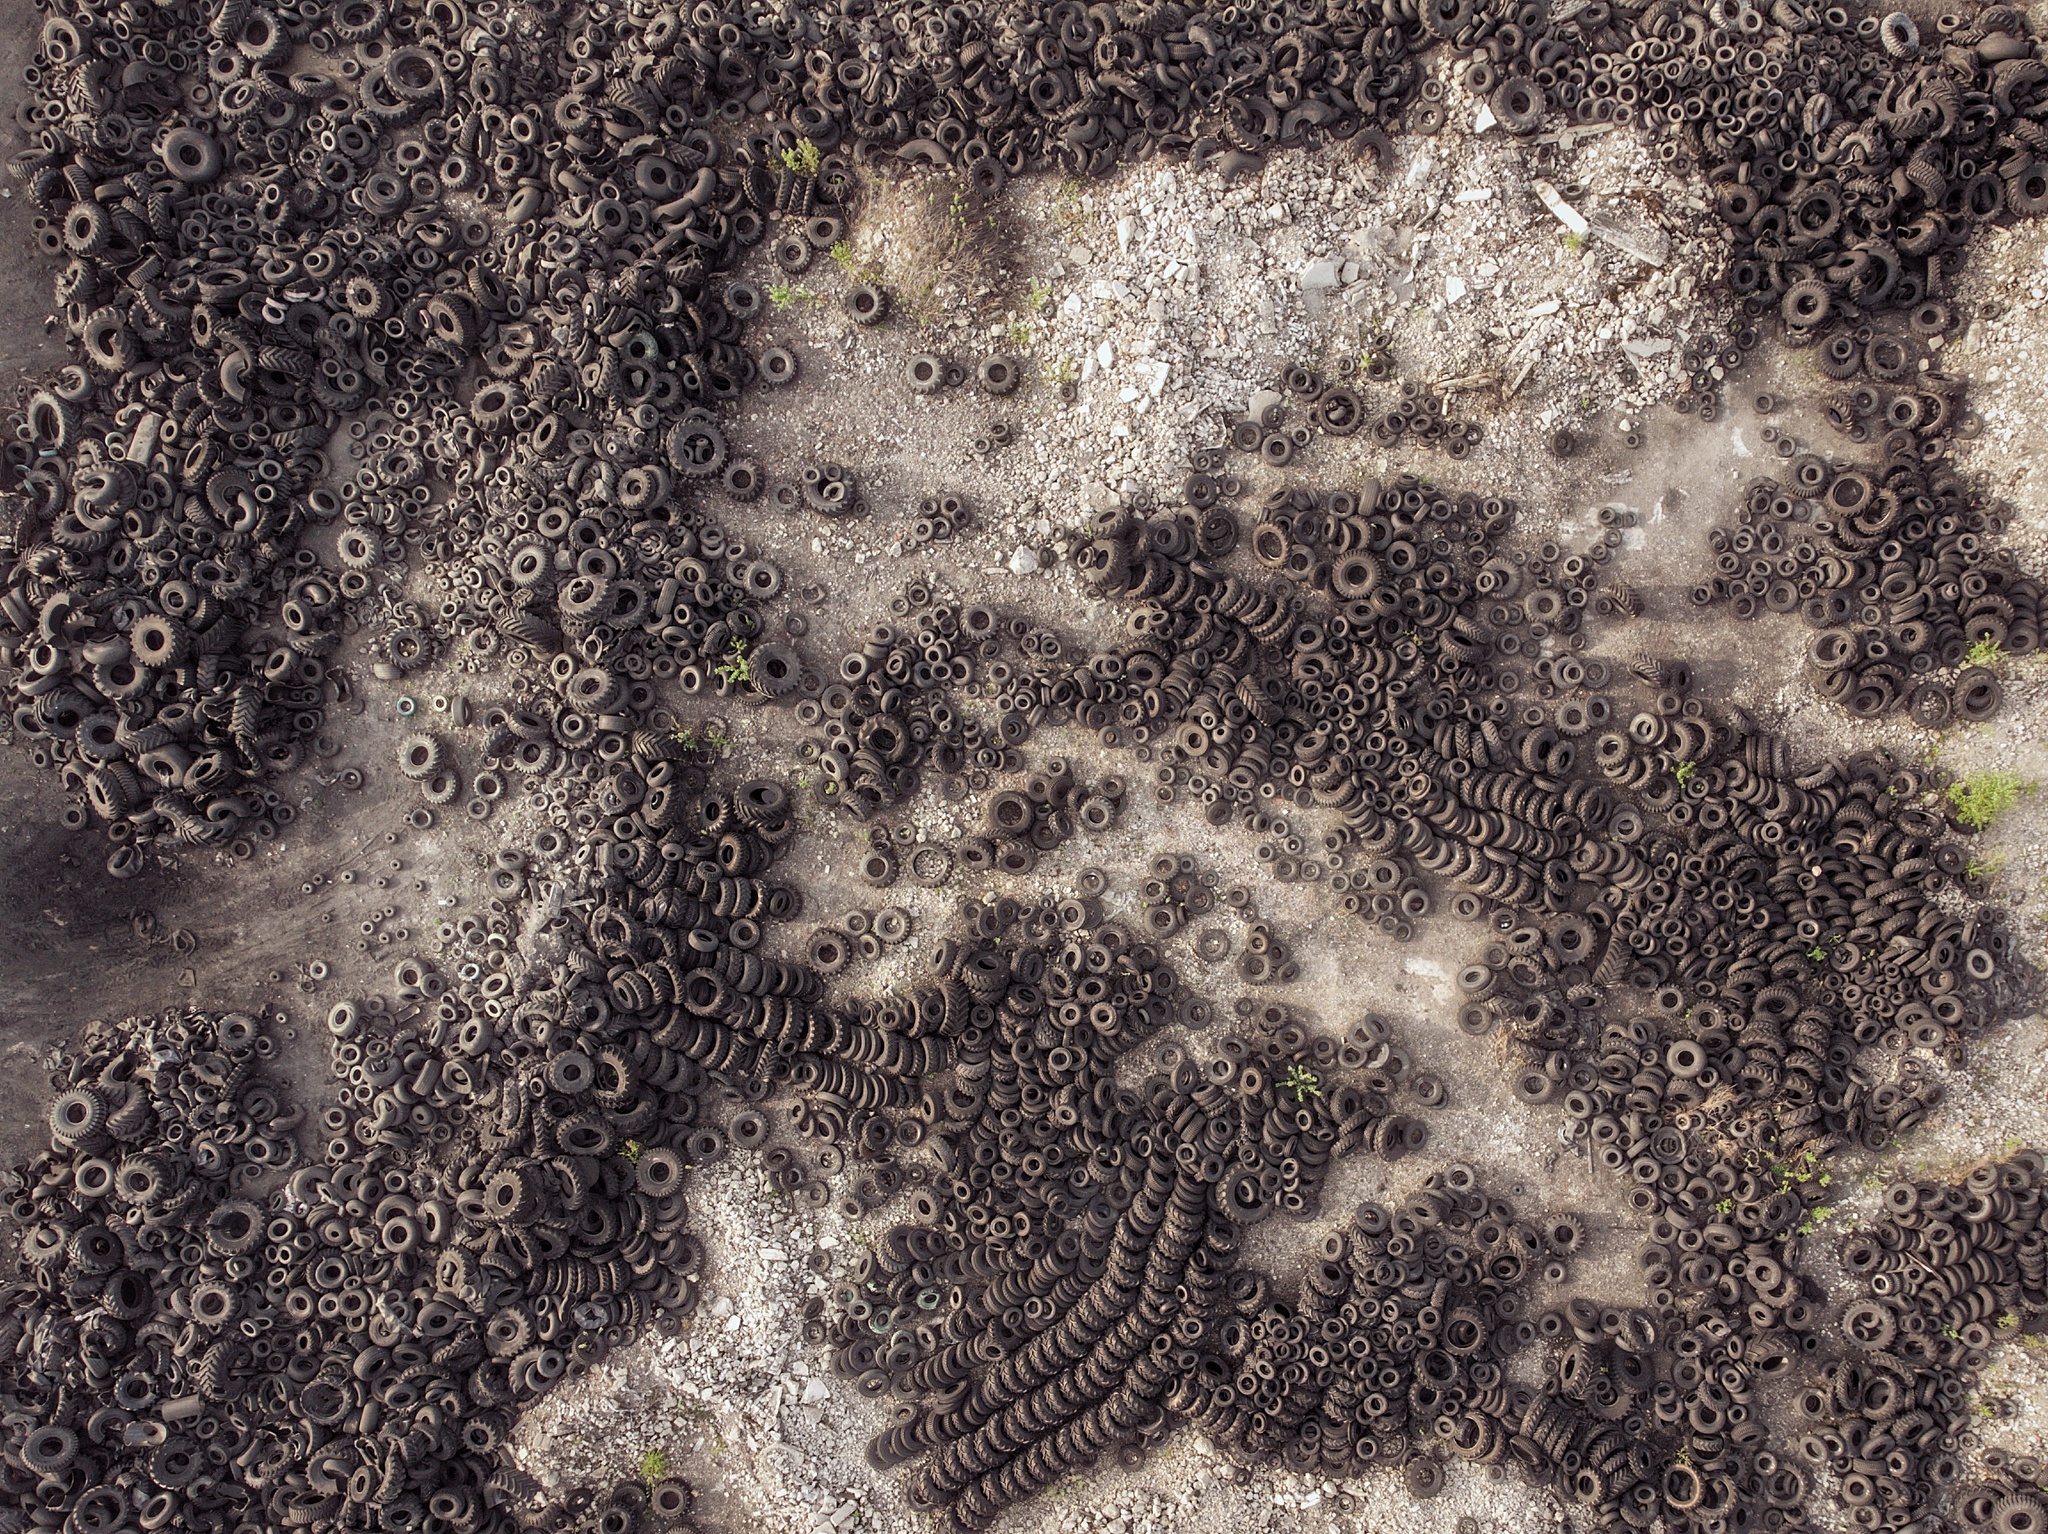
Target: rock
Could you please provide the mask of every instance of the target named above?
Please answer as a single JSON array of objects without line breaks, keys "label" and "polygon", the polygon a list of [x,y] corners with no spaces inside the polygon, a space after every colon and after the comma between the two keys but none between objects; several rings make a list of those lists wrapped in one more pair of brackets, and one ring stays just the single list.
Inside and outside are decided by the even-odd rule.
[{"label": "rock", "polygon": [[1468,291],[1467,284],[1462,277],[1452,274],[1445,277],[1445,295],[1447,302],[1455,304],[1461,301]]},{"label": "rock", "polygon": [[1012,574],[1022,576],[1036,573],[1040,567],[1040,556],[1034,549],[1020,545],[1009,555],[1008,568]]},{"label": "rock", "polygon": [[817,1405],[829,1397],[829,1388],[821,1377],[813,1376],[804,1383],[800,1398],[801,1404],[807,1406]]},{"label": "rock", "polygon": [[1320,259],[1310,263],[1299,273],[1298,282],[1303,292],[1318,292],[1337,287],[1341,279],[1339,266],[1334,260]]},{"label": "rock", "polygon": [[1661,267],[1669,255],[1669,236],[1661,229],[1653,226],[1640,234],[1604,218],[1587,221],[1593,236],[1621,253],[1650,266]]},{"label": "rock", "polygon": [[1638,359],[1646,359],[1667,353],[1672,349],[1673,343],[1669,338],[1639,338],[1623,341],[1622,349]]}]

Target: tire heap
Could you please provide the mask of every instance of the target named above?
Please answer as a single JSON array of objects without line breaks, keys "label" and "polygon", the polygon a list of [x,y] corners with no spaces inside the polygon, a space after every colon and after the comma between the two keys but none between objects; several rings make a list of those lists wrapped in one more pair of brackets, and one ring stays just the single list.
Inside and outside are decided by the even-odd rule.
[{"label": "tire heap", "polygon": [[[697,1252],[681,1187],[687,1167],[722,1156],[725,1138],[699,1116],[715,1082],[787,1081],[858,1141],[882,1106],[905,1106],[976,1032],[952,985],[908,1017],[822,1010],[816,975],[757,955],[763,924],[796,914],[795,893],[763,880],[791,829],[781,786],[759,780],[722,795],[684,786],[688,768],[619,816],[636,834],[598,841],[588,915],[571,919],[507,865],[509,905],[531,896],[532,951],[551,961],[450,977],[412,959],[398,966],[398,1006],[339,1003],[326,1019],[342,1101],[319,1115],[315,1160],[299,1166],[302,1119],[262,1069],[274,1043],[249,1016],[196,1014],[89,1027],[55,1079],[51,1151],[19,1170],[11,1211],[25,1226],[21,1280],[7,1292],[8,1502],[109,1528],[365,1528],[459,1534],[509,1527],[499,1506],[519,1483],[494,1457],[521,1406],[663,1314],[692,1309]],[[615,795],[663,774],[665,741],[647,746],[611,775]],[[632,1534],[646,1505],[627,1497],[584,1520],[603,1534]],[[688,1505],[655,1486],[655,1517],[673,1523]]]},{"label": "tire heap", "polygon": [[1227,1317],[1259,1310],[1272,1285],[1234,1262],[1239,1230],[1277,1212],[1310,1220],[1329,1158],[1364,1143],[1401,1151],[1422,1144],[1420,1126],[1390,1112],[1390,1079],[1337,1086],[1331,1071],[1364,1058],[1287,1022],[1258,1040],[1226,1035],[1205,1067],[1170,1045],[1157,1055],[1162,1070],[1135,1092],[1116,1088],[1116,1063],[1164,1025],[1206,1023],[1207,1003],[1187,997],[1155,948],[1109,923],[1067,924],[1050,904],[1018,914],[1010,952],[980,946],[941,953],[945,976],[920,990],[916,1009],[966,1010],[956,1087],[939,1100],[938,1132],[950,1173],[916,1225],[899,1225],[851,1274],[833,1330],[836,1366],[869,1394],[920,1398],[869,1449],[877,1469],[929,1453],[907,1484],[914,1506],[948,1509],[963,1527],[980,1528],[1080,1464],[1164,1432],[1167,1414],[1194,1411],[1194,1380]]},{"label": "tire heap", "polygon": [[2036,1527],[2048,1516],[2039,1463],[1988,1449],[1981,1457],[1988,1479],[1965,1483],[1967,1468],[1959,1453],[1975,1436],[1969,1398],[1999,1330],[2021,1326],[2036,1332],[2048,1310],[2048,1245],[2041,1228],[2041,1186],[2045,1161],[2037,1150],[2024,1150],[2003,1161],[1981,1164],[1956,1183],[1894,1182],[1883,1191],[1881,1223],[1845,1238],[1839,1251],[1843,1268],[1863,1291],[1843,1311],[1842,1328],[1855,1347],[1817,1373],[1795,1403],[1806,1429],[1795,1442],[1799,1456],[1837,1476],[1837,1500],[1856,1527],[1930,1528],[1936,1500],[1947,1496],[1963,1527],[2004,1532]]},{"label": "tire heap", "polygon": [[1910,387],[1903,363],[1888,391],[1861,390],[1887,423],[1882,464],[1847,468],[1807,452],[1789,463],[1789,484],[1761,478],[1747,488],[1734,524],[1708,534],[1716,572],[1692,591],[1702,608],[1725,601],[1738,619],[1798,612],[1814,630],[1809,655],[1817,691],[1862,719],[1905,710],[1926,729],[1989,719],[2002,703],[2003,689],[1994,671],[1970,658],[2029,655],[2040,646],[2040,582],[2020,572],[2010,551],[1988,547],[2006,520],[1998,507],[1986,505],[1947,463],[1961,406],[1959,387],[1922,376]]},{"label": "tire heap", "polygon": [[[905,4],[878,15],[589,9],[226,3],[107,13],[63,3],[45,19],[25,179],[78,359],[18,422],[1,605],[15,716],[139,872],[144,844],[229,842],[282,808],[263,785],[317,733],[342,617],[420,555],[448,590],[427,628],[384,635],[382,663],[398,673],[454,640],[475,660],[545,658],[549,696],[496,722],[492,754],[587,786],[588,916],[529,890],[528,958],[454,979],[407,967],[397,1015],[338,1008],[325,1148],[260,1207],[241,1197],[296,1155],[254,1024],[229,1014],[91,1031],[61,1074],[52,1152],[26,1169],[15,1210],[32,1228],[8,1312],[6,1495],[22,1525],[502,1531],[511,1479],[492,1457],[515,1408],[692,1292],[682,1173],[724,1149],[701,1115],[711,1085],[799,1094],[804,1125],[876,1149],[938,1127],[950,1174],[856,1275],[838,1322],[844,1367],[904,1409],[872,1453],[971,1528],[1114,1445],[1127,1452],[1182,1415],[1299,1468],[1404,1460],[1416,1492],[1436,1486],[1435,1447],[1565,1485],[1608,1527],[1798,1527],[1803,1483],[1764,1444],[1756,1388],[1819,1345],[1817,1299],[1796,1270],[1829,1155],[1910,1128],[1935,1092],[1860,1049],[1949,1049],[2011,1005],[2010,945],[1931,899],[1934,872],[1961,871],[1913,776],[1869,755],[1796,772],[1784,744],[1687,698],[1677,670],[1641,656],[1646,707],[1615,703],[1577,657],[1583,609],[1636,610],[1593,550],[1505,557],[1511,508],[1413,481],[1267,501],[1251,545],[1269,578],[1224,570],[1240,534],[1219,449],[1195,465],[1188,516],[1102,514],[1082,567],[1132,617],[1130,642],[1094,649],[924,594],[802,706],[839,802],[873,818],[938,771],[1005,772],[1037,723],[1068,719],[1145,750],[1219,822],[1281,797],[1337,815],[1356,914],[1404,937],[1439,887],[1501,940],[1465,973],[1472,1030],[1504,1026],[1521,1095],[1563,1103],[1649,1224],[1650,1309],[1520,1315],[1517,1283],[1583,1233],[1566,1217],[1532,1228],[1454,1169],[1332,1238],[1293,1302],[1235,1262],[1237,1228],[1276,1208],[1309,1219],[1330,1156],[1418,1146],[1364,1040],[1314,1042],[1281,1011],[1124,1093],[1115,1063],[1164,1025],[1202,1020],[1155,949],[1081,912],[987,901],[914,998],[829,1007],[815,972],[759,956],[762,925],[800,914],[768,874],[791,825],[775,784],[713,795],[677,743],[647,728],[656,682],[777,696],[802,689],[802,664],[760,617],[782,577],[694,502],[711,487],[746,505],[766,488],[715,415],[751,382],[793,383],[797,359],[744,349],[760,289],[723,274],[786,218],[785,266],[840,229],[857,164],[950,166],[980,198],[1036,167],[1091,174],[1157,152],[1248,174],[1271,147],[1345,142],[1385,160],[1393,125],[1442,126],[1439,44],[1509,132],[1535,132],[1549,113],[1643,125],[1710,185],[1741,310],[1725,351],[1695,351],[1688,404],[1710,400],[1773,310],[1833,378],[1899,382],[1905,352],[1870,323],[1894,311],[1929,338],[1957,322],[1939,295],[1972,228],[2043,207],[2048,70],[2012,6],[1918,28],[1795,5],[1528,5],[1080,6],[1009,15]],[[1872,389],[1842,407],[1891,431],[1881,473],[1794,464],[1797,494],[1759,491],[1719,573],[1738,605],[1820,604],[1828,691],[1862,712],[1940,713],[1909,656],[2030,641],[2039,589],[1983,550],[1994,521],[1938,463],[1948,392]],[[605,1534],[685,1513],[687,1492],[667,1484],[568,1513]],[[2000,1272],[1998,1242],[1926,1223],[1913,1236],[1944,1273]],[[1910,1526],[1922,1501],[1896,1435],[1871,1502]],[[1949,1401],[1957,1355],[1897,1347],[1915,1396]],[[362,467],[331,490],[335,428],[375,399]],[[1324,431],[1364,425],[1355,392],[1292,382]],[[819,471],[788,503],[851,510],[854,476]],[[1555,1341],[1541,1390],[1503,1384],[1508,1354]],[[1980,1525],[2033,1516],[2004,1488],[1961,1504]],[[1536,696],[1518,707],[1519,656],[1550,642]],[[1299,443],[1261,419],[1253,447],[1283,463]],[[992,725],[964,719],[953,686],[995,699]],[[340,518],[335,570],[301,539]]]},{"label": "tire heap", "polygon": [[[1017,19],[904,5],[873,38],[851,18],[768,18],[714,9],[599,18],[541,7],[515,25],[497,0],[395,12],[226,3],[209,13],[174,5],[116,27],[88,6],[52,13],[30,78],[35,146],[21,164],[49,254],[67,260],[55,293],[80,360],[21,419],[5,615],[20,732],[34,737],[113,835],[120,872],[140,871],[133,843],[217,843],[273,809],[263,780],[296,764],[320,721],[321,685],[345,593],[404,548],[464,557],[447,627],[487,653],[498,638],[564,657],[565,675],[667,670],[703,683],[750,648],[749,572],[705,567],[708,580],[668,586],[699,511],[663,516],[677,485],[719,476],[742,499],[762,488],[708,414],[758,374],[741,338],[759,289],[715,279],[778,218],[835,221],[858,158],[953,166],[981,197],[1030,168],[1092,173],[1158,152],[1253,167],[1265,149],[1348,140],[1379,153],[1442,43],[1509,131],[1535,132],[1549,111],[1646,126],[1669,161],[1703,171],[1729,236],[1728,284],[1758,310],[1775,299],[1795,339],[1856,347],[1872,313],[1906,309],[1932,334],[1955,320],[1938,297],[1949,262],[1978,223],[2043,206],[2048,73],[2014,6],[1945,21],[1937,52],[1904,14],[1854,23],[1844,10],[1589,6],[1556,23],[1539,7],[1344,3],[1307,9],[1063,6]],[[299,526],[342,510],[317,488],[334,425],[374,395],[396,426],[354,503],[337,574],[296,544]],[[1432,78],[1417,123],[1442,124],[1441,90]],[[332,66],[288,71],[302,44]],[[759,124],[729,151],[713,129]],[[1704,354],[1695,394],[1718,387]]]}]

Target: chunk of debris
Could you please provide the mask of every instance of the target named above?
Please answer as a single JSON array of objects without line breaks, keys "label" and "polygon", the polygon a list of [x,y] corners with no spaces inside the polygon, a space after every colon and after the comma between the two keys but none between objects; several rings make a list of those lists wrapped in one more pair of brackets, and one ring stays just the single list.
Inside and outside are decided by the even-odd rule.
[{"label": "chunk of debris", "polygon": [[1583,238],[1590,232],[1591,225],[1584,217],[1571,207],[1548,181],[1538,178],[1531,182],[1532,189],[1554,217],[1576,236]]}]

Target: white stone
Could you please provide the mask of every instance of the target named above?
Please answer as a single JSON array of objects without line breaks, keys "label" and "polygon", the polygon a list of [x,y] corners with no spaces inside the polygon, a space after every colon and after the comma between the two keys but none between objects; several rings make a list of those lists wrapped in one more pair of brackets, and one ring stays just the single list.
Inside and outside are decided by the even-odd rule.
[{"label": "white stone", "polygon": [[1114,366],[1115,352],[1111,341],[1106,338],[1101,341],[1096,349],[1095,358],[1100,368],[1107,370]]},{"label": "white stone", "polygon": [[802,1405],[815,1405],[827,1399],[829,1395],[829,1388],[821,1377],[814,1375],[807,1380],[803,1387],[800,1399]]},{"label": "white stone", "polygon": [[1445,293],[1446,301],[1453,304],[1460,302],[1469,290],[1463,277],[1453,274],[1445,277]]},{"label": "white stone", "polygon": [[1040,567],[1040,555],[1029,547],[1019,546],[1009,555],[1008,568],[1012,574],[1022,576],[1036,573]]},{"label": "white stone", "polygon": [[1338,285],[1341,279],[1339,266],[1334,260],[1322,259],[1311,262],[1298,275],[1299,286],[1305,292],[1325,291]]}]

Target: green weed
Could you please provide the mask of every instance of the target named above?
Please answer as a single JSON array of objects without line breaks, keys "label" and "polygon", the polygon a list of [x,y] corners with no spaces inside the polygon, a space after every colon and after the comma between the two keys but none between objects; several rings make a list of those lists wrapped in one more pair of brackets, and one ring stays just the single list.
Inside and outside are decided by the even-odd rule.
[{"label": "green weed", "polygon": [[1988,638],[1974,641],[1965,652],[1965,664],[1972,667],[1993,667],[2006,658],[2006,653],[2000,641]]},{"label": "green weed", "polygon": [[2032,792],[2035,786],[2012,773],[1998,770],[1989,770],[1963,778],[1950,785],[1947,793],[1958,823],[1975,832],[1986,829],[2015,804],[2023,794]]},{"label": "green weed", "polygon": [[1290,1066],[1279,1083],[1282,1090],[1293,1092],[1299,1105],[1309,1096],[1321,1097],[1318,1075],[1314,1072],[1299,1066]]},{"label": "green weed", "polygon": [[641,1455],[637,1463],[637,1468],[643,1481],[650,1483],[663,1479],[668,1474],[668,1460],[664,1452],[658,1449],[650,1449]]},{"label": "green weed", "polygon": [[822,152],[812,140],[807,137],[799,139],[796,145],[781,152],[779,157],[784,168],[793,175],[814,176],[819,172],[822,161]]}]

